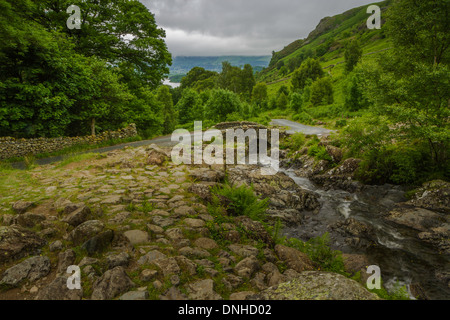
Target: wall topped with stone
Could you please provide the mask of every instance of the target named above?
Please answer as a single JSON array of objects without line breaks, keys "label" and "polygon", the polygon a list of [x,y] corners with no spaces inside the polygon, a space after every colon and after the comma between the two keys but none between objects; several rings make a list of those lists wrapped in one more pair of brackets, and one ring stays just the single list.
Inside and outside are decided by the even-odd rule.
[{"label": "wall topped with stone", "polygon": [[131,138],[138,136],[135,124],[131,124],[126,128],[115,131],[110,131],[104,132],[96,136],[72,137],[45,138],[25,139],[17,139],[9,137],[0,137],[0,159],[5,159],[30,155],[35,155],[43,153],[49,153],[58,151],[72,146],[89,144],[93,145],[105,142],[111,140],[115,140]]}]

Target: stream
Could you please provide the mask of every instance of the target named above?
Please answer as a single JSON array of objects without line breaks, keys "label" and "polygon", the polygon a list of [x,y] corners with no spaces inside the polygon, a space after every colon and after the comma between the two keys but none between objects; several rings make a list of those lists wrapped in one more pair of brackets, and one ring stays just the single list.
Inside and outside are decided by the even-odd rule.
[{"label": "stream", "polygon": [[[320,196],[321,208],[319,213],[307,213],[301,226],[285,228],[284,232],[286,236],[306,241],[314,237],[323,236],[327,231],[330,235],[332,249],[341,251],[348,254],[362,254],[366,256],[372,265],[378,265],[381,269],[383,284],[388,290],[392,290],[397,285],[406,286],[410,293],[411,285],[418,284],[429,300],[450,300],[450,289],[443,281],[439,281],[436,275],[450,273],[450,257],[439,253],[437,249],[417,239],[417,232],[405,227],[390,223],[381,216],[393,209],[396,203],[405,202],[404,191],[399,187],[390,185],[380,186],[365,186],[361,192],[351,193],[341,190],[324,190],[317,186],[308,179],[297,177],[293,170],[281,170],[290,177],[302,188],[316,193]],[[348,245],[342,235],[327,226],[342,222],[350,217],[373,227],[374,233],[373,240],[376,245],[360,248]]]}]

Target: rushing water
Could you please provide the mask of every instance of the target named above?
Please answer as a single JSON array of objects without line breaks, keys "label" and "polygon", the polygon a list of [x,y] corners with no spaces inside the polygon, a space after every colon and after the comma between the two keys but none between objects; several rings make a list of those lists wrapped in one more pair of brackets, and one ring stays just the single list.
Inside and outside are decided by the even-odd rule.
[{"label": "rushing water", "polygon": [[[407,286],[408,290],[412,284],[419,284],[429,299],[438,300],[450,300],[450,288],[436,277],[440,274],[450,273],[450,257],[438,253],[437,249],[417,239],[417,233],[406,227],[391,224],[381,216],[390,211],[396,204],[405,201],[404,194],[401,188],[389,185],[364,187],[362,192],[352,193],[341,190],[323,190],[307,179],[297,177],[292,170],[284,170],[300,187],[315,192],[320,196],[321,208],[318,214],[307,214],[301,226],[285,228],[285,235],[305,241],[329,231],[332,244],[332,248],[347,253],[364,254],[373,265],[377,265],[381,268],[382,276],[385,286],[389,289],[396,285]],[[340,221],[344,221],[349,218],[353,218],[373,227],[375,233],[374,240],[377,244],[364,249],[358,249],[347,245],[340,234],[327,227]]]}]

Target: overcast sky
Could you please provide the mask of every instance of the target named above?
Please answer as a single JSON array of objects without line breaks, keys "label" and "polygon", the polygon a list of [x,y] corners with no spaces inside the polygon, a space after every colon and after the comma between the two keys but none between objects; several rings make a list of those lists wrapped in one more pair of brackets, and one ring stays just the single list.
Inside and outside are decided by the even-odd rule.
[{"label": "overcast sky", "polygon": [[336,15],[358,6],[367,5],[374,2],[374,0],[141,0],[155,15],[158,26],[166,30],[167,35],[166,40],[169,50],[174,56],[206,56],[229,55],[271,55],[271,51],[278,51],[295,40],[305,38],[317,25],[323,17]]}]

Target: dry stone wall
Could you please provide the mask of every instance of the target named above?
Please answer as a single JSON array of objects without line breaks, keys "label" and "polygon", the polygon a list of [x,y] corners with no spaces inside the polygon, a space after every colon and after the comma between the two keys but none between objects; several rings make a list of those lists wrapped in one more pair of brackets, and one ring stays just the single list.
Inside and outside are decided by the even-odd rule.
[{"label": "dry stone wall", "polygon": [[10,137],[0,137],[0,159],[5,159],[30,155],[35,155],[43,153],[49,153],[58,151],[71,146],[85,144],[90,144],[95,145],[106,141],[124,139],[135,137],[137,136],[136,124],[131,124],[127,127],[116,131],[110,131],[104,132],[96,136],[70,137],[46,138],[24,139],[17,139]]}]

